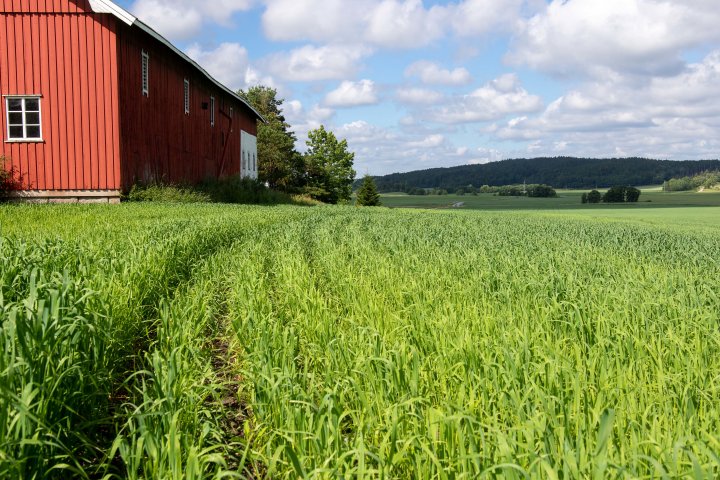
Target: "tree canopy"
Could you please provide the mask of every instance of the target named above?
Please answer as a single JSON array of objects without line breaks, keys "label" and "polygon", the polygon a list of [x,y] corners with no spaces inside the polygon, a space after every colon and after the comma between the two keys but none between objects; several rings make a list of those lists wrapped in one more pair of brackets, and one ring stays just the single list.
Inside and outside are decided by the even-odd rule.
[{"label": "tree canopy", "polygon": [[375,178],[379,192],[409,192],[417,188],[433,189],[438,188],[453,191],[459,188],[466,188],[467,184],[493,186],[514,185],[521,184],[525,181],[529,184],[543,184],[558,188],[590,188],[609,187],[615,185],[658,185],[674,177],[692,176],[711,170],[720,170],[720,160],[684,161],[662,161],[639,158],[592,159],[569,157],[518,159],[501,161],[480,165],[468,165],[446,168],[438,168],[402,173],[396,173]]},{"label": "tree canopy", "polygon": [[262,182],[266,182],[271,188],[287,192],[295,192],[301,188],[304,169],[302,158],[295,148],[296,138],[282,112],[283,99],[278,99],[276,89],[264,86],[254,86],[245,91],[241,90],[237,93],[243,98],[264,117],[267,123],[258,122],[258,132],[257,139],[259,178]]},{"label": "tree canopy", "polygon": [[307,150],[305,155],[306,183],[305,192],[326,203],[335,203],[349,201],[351,197],[353,181],[356,173],[353,169],[354,154],[348,150],[348,145],[346,140],[339,141],[333,133],[322,126],[308,133]]}]

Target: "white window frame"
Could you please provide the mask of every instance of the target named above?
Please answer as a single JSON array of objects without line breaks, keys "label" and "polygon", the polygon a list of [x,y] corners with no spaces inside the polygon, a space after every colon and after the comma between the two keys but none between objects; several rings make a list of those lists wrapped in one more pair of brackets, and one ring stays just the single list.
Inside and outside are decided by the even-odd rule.
[{"label": "white window frame", "polygon": [[215,125],[215,97],[211,95],[210,100],[210,122],[212,127],[216,126]]},{"label": "white window frame", "polygon": [[[3,95],[6,113],[6,124],[7,128],[6,133],[7,143],[32,143],[43,142],[42,133],[42,95]],[[20,113],[22,117],[22,124],[10,124],[10,113]],[[37,113],[39,118],[39,124],[27,124],[27,113]],[[15,127],[22,126],[23,130],[23,137],[12,137],[10,130],[11,126]],[[26,105],[27,100],[38,100],[38,110],[28,112]],[[39,129],[39,137],[28,137],[27,130],[29,126],[37,126]],[[21,100],[21,111],[10,111],[10,100]]]},{"label": "white window frame", "polygon": [[187,115],[191,114],[190,113],[190,83],[188,79],[186,79],[188,78],[184,79],[184,113]]},{"label": "white window frame", "polygon": [[142,79],[142,93],[144,97],[149,97],[149,56],[148,51],[142,50],[142,71],[141,75]]}]

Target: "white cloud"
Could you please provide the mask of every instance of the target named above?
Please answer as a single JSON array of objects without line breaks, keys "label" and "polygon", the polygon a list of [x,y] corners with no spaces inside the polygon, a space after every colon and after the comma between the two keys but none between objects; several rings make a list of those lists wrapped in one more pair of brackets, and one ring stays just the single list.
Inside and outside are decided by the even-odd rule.
[{"label": "white cloud", "polygon": [[369,48],[358,45],[333,45],[318,47],[307,45],[285,53],[276,53],[265,58],[261,63],[265,70],[286,81],[305,81],[336,80],[351,77],[358,71],[360,60],[372,53]]},{"label": "white cloud", "polygon": [[325,98],[325,105],[333,107],[348,107],[377,104],[379,100],[377,95],[375,83],[371,80],[366,79],[357,82],[347,81],[342,82],[338,88],[328,93]]},{"label": "white cloud", "polygon": [[710,53],[702,62],[686,66],[678,75],[651,78],[640,81],[633,75],[616,75],[607,81],[589,82],[567,93],[550,104],[538,117],[525,116],[514,119],[492,132],[497,138],[515,141],[528,141],[532,152],[559,152],[589,156],[611,156],[620,153],[658,158],[716,158],[720,142],[720,50]]},{"label": "white cloud", "polygon": [[446,11],[443,7],[433,6],[427,11],[424,7],[422,0],[382,0],[371,13],[367,33],[367,40],[374,44],[390,48],[415,48],[429,44],[444,35],[443,26],[445,22]]},{"label": "white cloud", "polygon": [[527,92],[521,85],[519,80],[515,74],[506,74],[490,82],[467,95],[454,98],[442,107],[432,109],[426,113],[426,118],[438,122],[451,124],[481,122],[496,120],[512,114],[533,112],[541,110],[543,106],[543,102],[541,98]]},{"label": "white cloud", "polygon": [[266,0],[267,6],[262,18],[265,35],[272,40],[283,41],[310,41],[328,43],[362,42],[385,48],[416,48],[433,43],[453,31],[462,36],[487,34],[496,31],[509,29],[518,21],[521,8],[529,0],[464,0],[456,4],[431,6],[427,9],[423,0]]},{"label": "white cloud", "polygon": [[445,143],[445,136],[437,134],[430,135],[419,141],[410,142],[406,145],[412,148],[428,148],[439,147]]},{"label": "white cloud", "polygon": [[484,164],[488,163],[502,160],[504,157],[501,151],[496,149],[488,148],[478,148],[473,154],[472,158],[469,159],[467,163],[473,165]]},{"label": "white cloud", "polygon": [[451,21],[454,31],[461,36],[473,36],[482,35],[499,30],[510,30],[519,19],[524,0],[467,0],[456,5],[452,10]]},{"label": "white cloud", "polygon": [[613,72],[633,73],[643,75],[674,75],[683,69],[682,53],[685,49],[702,46],[720,40],[720,10],[716,0],[691,0],[683,1],[657,0],[553,0],[546,10],[525,21],[514,41],[511,53],[507,57],[510,62],[562,75],[581,74],[592,77]]},{"label": "white cloud", "polygon": [[409,104],[436,104],[442,101],[444,97],[442,93],[432,90],[420,88],[402,88],[397,90],[396,94],[396,98],[400,103]]},{"label": "white cloud", "polygon": [[197,44],[192,45],[188,48],[186,53],[219,81],[231,89],[235,90],[262,83],[262,84],[273,87],[276,85],[273,79],[262,75],[250,65],[247,49],[236,43],[223,43],[213,50],[204,50]]},{"label": "white cloud", "polygon": [[464,68],[458,68],[451,70],[444,69],[435,63],[427,61],[419,61],[410,65],[405,71],[405,75],[409,77],[417,76],[424,84],[447,85],[464,85],[471,82],[472,78],[468,70]]},{"label": "white cloud", "polygon": [[135,0],[130,9],[133,14],[165,36],[173,40],[187,40],[200,34],[204,24],[209,21],[227,26],[234,13],[247,10],[253,5],[254,0],[214,0],[210,2],[199,2],[195,0]]},{"label": "white cloud", "polygon": [[309,40],[319,42],[341,43],[357,41],[362,39],[364,26],[369,17],[368,12],[377,4],[376,0],[354,0],[350,2],[343,0],[266,0],[267,7],[262,17],[262,23],[265,34],[269,39],[279,41],[294,41]]}]

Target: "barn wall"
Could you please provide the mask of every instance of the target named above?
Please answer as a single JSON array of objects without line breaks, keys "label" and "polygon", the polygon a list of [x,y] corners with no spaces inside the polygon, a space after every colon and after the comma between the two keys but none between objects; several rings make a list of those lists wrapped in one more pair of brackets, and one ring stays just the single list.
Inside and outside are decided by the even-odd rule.
[{"label": "barn wall", "polygon": [[7,143],[6,100],[0,103],[0,131],[3,141],[0,145],[0,154],[10,158],[13,166],[22,176],[23,188],[29,190],[118,190],[120,186],[120,140],[118,127],[119,109],[118,101],[116,20],[111,15],[92,14],[86,0],[0,0],[0,95],[41,95],[42,143]]},{"label": "barn wall", "polygon": [[[241,129],[256,135],[256,120],[247,107],[226,93],[190,64],[179,57],[165,45],[137,27],[122,26],[119,31],[119,74],[120,82],[122,166],[122,186],[126,191],[135,183],[161,182],[180,183],[196,183],[205,179],[240,174],[240,143]],[[142,90],[142,51],[149,53],[149,96],[144,96]],[[190,80],[190,113],[185,115],[184,100],[184,79]],[[215,96],[215,126],[210,126],[210,96]],[[234,114],[230,118],[231,107]]]}]

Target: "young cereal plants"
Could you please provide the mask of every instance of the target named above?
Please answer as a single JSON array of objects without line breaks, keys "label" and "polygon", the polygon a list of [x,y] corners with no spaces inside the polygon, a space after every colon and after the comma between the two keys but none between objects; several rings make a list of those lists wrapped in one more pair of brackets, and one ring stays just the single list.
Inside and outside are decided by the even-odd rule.
[{"label": "young cereal plants", "polygon": [[398,212],[355,212],[330,218],[319,215],[268,230],[246,260],[238,262],[235,292],[230,311],[242,347],[243,373],[258,435],[253,441],[252,458],[266,468],[268,478],[326,477],[401,478],[607,478],[670,477],[711,478],[720,473],[717,398],[719,389],[720,349],[717,264],[707,264],[720,250],[715,238],[619,223],[610,228],[600,222],[565,220],[519,214],[446,214]]},{"label": "young cereal plants", "polygon": [[0,364],[0,478],[254,478],[520,478],[717,478],[720,474],[720,264],[720,242],[713,227],[645,225],[630,219],[532,213],[432,212],[343,208],[160,205],[0,207],[0,338],[5,345]]}]

